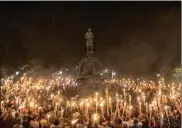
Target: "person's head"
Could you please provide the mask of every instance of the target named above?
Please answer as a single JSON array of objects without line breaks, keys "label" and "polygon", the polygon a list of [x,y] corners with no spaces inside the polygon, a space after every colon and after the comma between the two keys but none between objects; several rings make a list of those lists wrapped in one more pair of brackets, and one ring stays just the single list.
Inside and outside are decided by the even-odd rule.
[{"label": "person's head", "polygon": [[98,125],[94,125],[93,128],[98,128]]},{"label": "person's head", "polygon": [[15,113],[15,118],[19,118],[19,114],[17,113]]},{"label": "person's head", "polygon": [[179,119],[180,119],[179,113],[178,115],[177,113],[175,117],[177,121]]},{"label": "person's head", "polygon": [[88,28],[89,33],[91,30],[91,28]]},{"label": "person's head", "polygon": [[106,127],[110,127],[111,126],[111,122],[109,121],[107,122],[106,123]]},{"label": "person's head", "polygon": [[18,125],[22,125],[23,121],[22,119],[18,119]]},{"label": "person's head", "polygon": [[127,117],[126,116],[125,121],[129,121],[129,117]]},{"label": "person's head", "polygon": [[118,119],[118,124],[121,125],[122,124],[122,120],[120,119]]},{"label": "person's head", "polygon": [[43,128],[50,128],[46,125],[45,124]]},{"label": "person's head", "polygon": [[142,118],[148,120],[149,117],[146,115]]},{"label": "person's head", "polygon": [[28,119],[27,115],[26,117],[25,115],[23,118],[24,121],[27,121]]},{"label": "person's head", "polygon": [[34,121],[36,121],[38,117],[36,116],[38,115],[34,115],[33,118]]},{"label": "person's head", "polygon": [[118,119],[116,119],[118,118],[114,119],[114,123],[118,124]]},{"label": "person's head", "polygon": [[128,128],[127,124],[123,124],[123,128]]},{"label": "person's head", "polygon": [[54,122],[54,125],[59,125],[59,120],[57,118]]},{"label": "person's head", "polygon": [[108,115],[106,118],[106,121],[110,121],[110,117]]},{"label": "person's head", "polygon": [[82,128],[82,125],[81,124],[77,124],[76,127],[77,128]]},{"label": "person's head", "polygon": [[4,112],[3,113],[1,109],[0,111],[0,116],[2,116]]},{"label": "person's head", "polygon": [[133,113],[131,116],[131,119],[135,118],[134,117]]},{"label": "person's head", "polygon": [[142,120],[142,116],[141,113],[138,117],[139,120]]},{"label": "person's head", "polygon": [[80,124],[83,124],[84,122],[83,118],[80,118],[79,121]]},{"label": "person's head", "polygon": [[45,119],[45,115],[43,113],[41,116],[42,119]]},{"label": "person's head", "polygon": [[167,120],[165,118],[163,121],[163,124],[168,124]]},{"label": "person's head", "polygon": [[32,113],[32,111],[28,111],[28,115],[31,115]]},{"label": "person's head", "polygon": [[50,111],[54,111],[54,107],[51,106],[50,109]]},{"label": "person's head", "polygon": [[27,120],[29,123],[32,119],[30,116],[28,116]]},{"label": "person's head", "polygon": [[138,124],[138,119],[134,119],[134,123],[133,121],[134,125]]},{"label": "person's head", "polygon": [[155,121],[158,121],[158,117],[156,115],[154,118]]}]

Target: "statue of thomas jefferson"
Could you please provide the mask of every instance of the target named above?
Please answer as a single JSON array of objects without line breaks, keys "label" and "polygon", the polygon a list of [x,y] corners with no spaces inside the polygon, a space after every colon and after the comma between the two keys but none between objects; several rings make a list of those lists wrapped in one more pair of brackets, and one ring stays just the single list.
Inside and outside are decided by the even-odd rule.
[{"label": "statue of thomas jefferson", "polygon": [[85,35],[86,41],[87,53],[89,51],[93,51],[93,37],[94,37],[92,32],[91,31],[90,27],[89,29],[88,27],[88,31]]}]

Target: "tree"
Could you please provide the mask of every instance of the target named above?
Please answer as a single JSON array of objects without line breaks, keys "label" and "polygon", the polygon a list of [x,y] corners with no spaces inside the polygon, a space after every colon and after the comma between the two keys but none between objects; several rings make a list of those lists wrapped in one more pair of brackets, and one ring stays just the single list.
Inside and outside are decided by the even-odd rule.
[{"label": "tree", "polygon": [[178,67],[179,68],[175,68],[173,71],[173,74],[172,75],[175,81],[180,82],[181,82],[181,77],[182,69]]},{"label": "tree", "polygon": [[179,67],[175,67],[177,68],[174,68],[168,71],[164,77],[165,77],[166,82],[169,82],[167,83],[171,82],[175,82],[180,83],[181,81],[181,77],[182,69]]}]

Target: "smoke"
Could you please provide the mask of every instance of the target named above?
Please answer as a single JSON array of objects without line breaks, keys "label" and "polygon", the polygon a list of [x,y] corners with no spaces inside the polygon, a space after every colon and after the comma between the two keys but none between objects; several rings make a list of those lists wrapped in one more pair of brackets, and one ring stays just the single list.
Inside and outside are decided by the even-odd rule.
[{"label": "smoke", "polygon": [[[117,68],[118,66],[121,72],[122,71],[124,73],[144,73],[148,72],[151,65],[157,62],[158,57],[153,46],[144,42],[140,44],[134,44],[125,46],[125,47],[120,46],[119,45],[117,49],[109,50],[107,54],[108,54],[109,57],[104,61],[111,62],[110,64],[113,65],[113,62],[115,62]],[[132,41],[135,42],[137,41]]]},{"label": "smoke", "polygon": [[119,69],[120,69],[120,72],[125,73],[130,73],[128,74],[135,73],[149,73],[149,72],[165,74],[172,66],[176,60],[179,56],[181,49],[181,33],[180,31],[181,27],[180,12],[175,10],[169,10],[169,11],[161,14],[157,16],[157,15],[152,19],[151,20],[151,24],[147,24],[153,26],[149,29],[150,28],[136,28],[140,31],[135,30],[132,34],[127,34],[129,38],[121,37],[123,38],[120,44],[115,47],[111,49],[107,49],[106,53],[106,59],[103,61],[106,61],[108,65],[109,66],[113,67],[113,65]]},{"label": "smoke", "polygon": [[160,51],[160,55],[161,59],[159,65],[159,70],[160,74],[165,75],[170,68],[172,68],[173,64],[180,54],[181,48],[181,27],[180,12],[174,11],[176,10],[172,10],[165,15],[162,16],[164,17],[160,17],[160,20],[164,23],[162,27],[164,28],[162,32],[162,33],[167,36],[162,40],[165,42],[165,49],[164,49]]}]

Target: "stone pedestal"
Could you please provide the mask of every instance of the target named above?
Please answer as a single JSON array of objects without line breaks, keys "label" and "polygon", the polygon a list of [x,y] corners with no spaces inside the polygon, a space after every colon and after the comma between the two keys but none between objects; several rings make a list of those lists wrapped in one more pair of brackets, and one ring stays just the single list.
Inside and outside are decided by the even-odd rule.
[{"label": "stone pedestal", "polygon": [[104,80],[101,76],[100,74],[102,69],[100,60],[96,57],[95,57],[93,53],[88,55],[86,55],[81,61],[79,65],[79,70],[77,78],[77,83],[79,86],[77,91],[81,93],[78,94],[82,96],[88,96],[86,95],[92,94],[96,92],[100,92],[101,93],[104,89],[105,88],[103,84]]},{"label": "stone pedestal", "polygon": [[101,84],[103,82],[103,78],[99,77],[89,76],[78,76],[77,79],[78,84],[79,83],[92,84]]},{"label": "stone pedestal", "polygon": [[102,83],[102,79],[100,74],[101,72],[101,64],[100,60],[96,57],[95,58],[94,53],[87,53],[87,54],[81,61],[79,65],[79,70],[77,80],[77,82],[90,83]]}]

